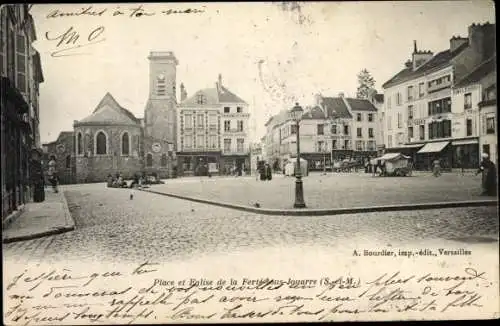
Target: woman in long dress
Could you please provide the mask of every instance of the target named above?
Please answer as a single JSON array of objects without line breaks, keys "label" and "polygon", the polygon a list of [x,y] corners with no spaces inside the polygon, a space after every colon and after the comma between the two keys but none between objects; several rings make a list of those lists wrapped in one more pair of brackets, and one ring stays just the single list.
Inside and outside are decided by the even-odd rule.
[{"label": "woman in long dress", "polygon": [[483,152],[482,157],[482,161],[478,170],[476,174],[482,173],[482,195],[492,196],[496,196],[497,189],[496,182],[497,181],[496,170],[495,164],[489,159],[489,155]]}]

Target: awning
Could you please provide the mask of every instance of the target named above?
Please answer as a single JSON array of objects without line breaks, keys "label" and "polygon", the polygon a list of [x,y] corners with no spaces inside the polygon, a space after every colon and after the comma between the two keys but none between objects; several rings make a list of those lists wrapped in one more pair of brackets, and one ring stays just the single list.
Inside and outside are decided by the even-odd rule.
[{"label": "awning", "polygon": [[478,139],[463,139],[465,140],[460,140],[452,141],[452,145],[462,145],[473,144],[477,144],[479,143]]},{"label": "awning", "polygon": [[445,141],[443,142],[439,142],[429,143],[425,144],[423,148],[422,148],[416,153],[434,153],[441,152],[449,143],[449,141]]}]

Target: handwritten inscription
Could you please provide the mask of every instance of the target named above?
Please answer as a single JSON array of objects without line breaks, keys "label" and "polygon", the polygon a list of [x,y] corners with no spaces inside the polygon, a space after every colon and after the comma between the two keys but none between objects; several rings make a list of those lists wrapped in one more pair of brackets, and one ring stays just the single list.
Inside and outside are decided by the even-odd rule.
[{"label": "handwritten inscription", "polygon": [[486,273],[470,266],[454,274],[438,273],[409,274],[401,271],[385,272],[366,279],[347,275],[338,275],[304,279],[296,278],[281,279],[263,278],[220,279],[192,278],[176,280],[163,278],[161,266],[152,262],[145,262],[127,271],[108,271],[97,273],[86,273],[69,269],[41,271],[24,270],[6,281],[6,296],[8,300],[4,317],[8,323],[24,325],[97,322],[102,323],[141,323],[167,321],[189,322],[227,320],[235,322],[249,320],[275,320],[292,317],[297,320],[320,321],[331,321],[349,318],[354,315],[409,313],[423,313],[436,314],[455,313],[461,310],[476,311],[484,306],[483,291],[491,285]]},{"label": "handwritten inscription", "polygon": [[106,41],[102,34],[106,31],[104,26],[99,26],[91,30],[85,37],[81,37],[80,33],[72,26],[68,28],[68,29],[61,33],[53,33],[47,32],[45,36],[47,40],[55,42],[56,50],[51,52],[51,56],[54,57],[71,56],[85,54],[81,52],[75,52],[74,50],[89,46],[95,44],[100,43]]},{"label": "handwritten inscription", "polygon": [[150,10],[146,10],[143,5],[128,7],[124,8],[120,7],[113,8],[96,8],[92,5],[90,5],[71,11],[64,11],[61,9],[55,9],[49,12],[46,16],[47,19],[52,19],[72,17],[101,17],[110,16],[114,17],[119,16],[123,16],[133,18],[146,17],[160,15],[187,14],[196,14],[205,12],[205,9],[192,8],[180,9],[170,9]]}]

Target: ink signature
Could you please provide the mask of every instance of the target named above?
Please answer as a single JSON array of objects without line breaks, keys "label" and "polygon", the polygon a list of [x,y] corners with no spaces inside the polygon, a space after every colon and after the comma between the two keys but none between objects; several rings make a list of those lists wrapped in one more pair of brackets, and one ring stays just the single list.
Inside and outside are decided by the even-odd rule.
[{"label": "ink signature", "polygon": [[46,32],[45,36],[48,41],[52,41],[56,42],[56,50],[50,53],[52,57],[60,57],[67,56],[84,55],[90,53],[77,52],[73,51],[78,49],[103,42],[106,40],[103,36],[105,30],[104,26],[99,26],[95,28],[85,37],[81,37],[80,33],[72,26],[67,29],[67,30],[60,34],[56,35],[50,35],[49,32]]}]

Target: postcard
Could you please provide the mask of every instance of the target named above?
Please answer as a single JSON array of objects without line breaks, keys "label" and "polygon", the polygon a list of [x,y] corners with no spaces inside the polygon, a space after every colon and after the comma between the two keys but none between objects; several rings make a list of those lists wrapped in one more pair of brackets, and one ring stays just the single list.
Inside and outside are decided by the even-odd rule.
[{"label": "postcard", "polygon": [[496,21],[492,1],[423,1],[359,2],[118,3],[24,4],[1,5],[2,209],[4,325],[62,325],[291,322],[490,319],[499,318],[499,229],[497,183]]}]

